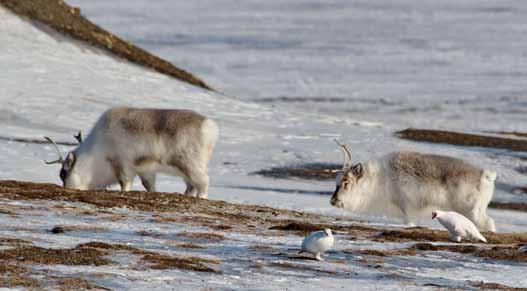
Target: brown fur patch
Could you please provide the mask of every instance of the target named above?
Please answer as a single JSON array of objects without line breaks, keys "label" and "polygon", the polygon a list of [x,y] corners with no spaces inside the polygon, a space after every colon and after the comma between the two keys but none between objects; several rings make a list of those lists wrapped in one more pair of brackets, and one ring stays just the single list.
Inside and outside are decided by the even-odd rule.
[{"label": "brown fur patch", "polygon": [[134,165],[137,166],[143,166],[148,164],[159,163],[160,163],[160,159],[156,157],[152,156],[138,156],[134,161]]},{"label": "brown fur patch", "polygon": [[389,164],[393,171],[396,175],[409,176],[414,177],[423,181],[438,181],[443,185],[453,184],[455,186],[463,181],[467,181],[479,186],[483,170],[469,164],[462,160],[451,157],[428,154],[424,154],[413,152],[399,152],[392,154],[389,160]]},{"label": "brown fur patch", "polygon": [[112,109],[106,113],[106,127],[111,128],[124,129],[128,134],[135,135],[142,135],[146,134],[159,136],[163,135],[171,137],[181,134],[183,130],[201,130],[201,126],[206,117],[190,110],[145,109],[120,107]]}]

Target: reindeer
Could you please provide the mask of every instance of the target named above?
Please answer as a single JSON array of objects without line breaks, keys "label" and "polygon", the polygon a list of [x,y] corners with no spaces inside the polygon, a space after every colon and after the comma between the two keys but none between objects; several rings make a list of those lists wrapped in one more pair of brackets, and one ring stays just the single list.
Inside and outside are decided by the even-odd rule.
[{"label": "reindeer", "polygon": [[189,110],[170,110],[117,107],[108,110],[100,117],[85,140],[83,140],[80,132],[75,137],[79,143],[78,147],[68,153],[64,160],[57,145],[50,137],[45,138],[54,145],[59,155],[59,159],[49,162],[45,160],[46,164],[62,163],[60,175],[64,187],[84,190],[102,187],[118,182],[122,191],[129,191],[135,176],[139,174],[143,187],[150,192],[155,192],[156,174],[160,172],[168,174],[180,176],[184,179],[186,186],[185,194],[202,198],[207,198],[209,181],[208,172],[208,163],[210,159],[219,134],[218,126],[213,120]]},{"label": "reindeer", "polygon": [[393,152],[377,160],[371,160],[364,164],[352,165],[351,153],[347,146],[337,142],[344,155],[344,161],[342,169],[337,176],[335,191],[330,201],[331,205],[353,211],[364,211],[388,213],[403,217],[405,223],[412,225],[417,215],[424,211],[434,208],[456,211],[464,215],[472,221],[481,229],[495,232],[494,220],[488,216],[486,212],[494,191],[495,172],[488,170],[482,170],[459,159],[451,157],[413,152]]}]

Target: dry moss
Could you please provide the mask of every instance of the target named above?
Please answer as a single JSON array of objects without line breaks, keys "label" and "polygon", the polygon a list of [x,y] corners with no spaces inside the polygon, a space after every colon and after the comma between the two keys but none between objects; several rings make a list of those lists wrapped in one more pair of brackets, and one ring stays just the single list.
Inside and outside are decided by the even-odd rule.
[{"label": "dry moss", "polygon": [[100,48],[112,54],[142,66],[147,67],[162,73],[202,88],[212,90],[206,83],[191,74],[152,54],[121,39],[91,22],[82,16],[79,8],[70,6],[61,0],[0,0],[0,4],[17,14],[42,23],[67,36],[82,41]]},{"label": "dry moss", "polygon": [[29,245],[33,244],[29,241],[24,240],[15,238],[12,238],[0,237],[0,245]]},{"label": "dry moss", "polygon": [[[448,235],[446,231],[423,228],[411,228],[413,229],[397,230],[386,230],[380,233],[380,235],[374,240],[381,241],[393,241],[397,242],[416,241],[448,242],[450,242]],[[527,243],[527,233],[496,233],[484,232],[483,234],[491,244],[510,244]]]},{"label": "dry moss", "polygon": [[503,260],[519,262],[527,262],[527,254],[519,251],[518,247],[505,247],[497,246],[490,249],[480,249],[475,252],[475,255],[486,258],[499,260]]},{"label": "dry moss", "polygon": [[150,263],[150,268],[157,269],[167,269],[174,268],[204,272],[220,272],[207,266],[206,264],[220,264],[220,261],[194,257],[176,257],[157,253],[121,244],[110,244],[102,242],[89,242],[78,246],[78,248],[101,250],[123,251],[127,251],[133,254],[142,256],[142,260]]},{"label": "dry moss", "polygon": [[270,226],[269,230],[293,231],[300,235],[304,235],[310,232],[323,230],[327,228],[338,231],[345,232],[352,234],[377,232],[378,230],[374,228],[365,226],[357,225],[356,224],[347,226],[340,225],[307,223],[307,222],[287,220],[283,220],[279,225]]},{"label": "dry moss", "polygon": [[219,271],[208,266],[205,264],[219,264],[219,261],[200,258],[194,257],[177,257],[159,254],[151,253],[143,256],[143,260],[150,262],[152,269],[170,269],[174,268],[194,271],[203,272],[208,272],[219,273]]},{"label": "dry moss", "polygon": [[410,248],[422,251],[446,251],[472,255],[488,259],[503,260],[519,262],[527,262],[527,254],[520,251],[518,246],[496,246],[491,248],[479,246],[471,245],[458,244],[446,245],[434,245],[427,243],[418,243]]},{"label": "dry moss", "polygon": [[55,278],[57,281],[57,285],[55,288],[59,290],[111,290],[111,289],[95,285],[84,279],[78,278]]},{"label": "dry moss", "polygon": [[504,285],[496,283],[473,282],[472,282],[472,286],[485,290],[493,290],[512,291],[526,291],[527,289],[527,288],[519,288],[511,287]]},{"label": "dry moss", "polygon": [[437,130],[431,130],[409,128],[395,133],[396,136],[405,139],[416,141],[420,141],[436,143],[442,143],[454,145],[469,146],[485,147],[502,149],[506,149],[514,151],[527,151],[527,140],[512,139],[506,138],[479,135]]},{"label": "dry moss", "polygon": [[386,250],[380,251],[382,250],[366,249],[357,251],[351,250],[345,250],[342,252],[353,254],[357,253],[361,255],[370,256],[386,257],[393,256],[413,256],[417,254],[416,249],[412,248],[407,248],[409,249],[402,249]]},{"label": "dry moss", "polygon": [[36,280],[35,279],[20,275],[14,275],[12,276],[4,277],[0,277],[0,287],[8,288],[23,287],[31,289],[39,288],[41,287],[40,283]]},{"label": "dry moss", "polygon": [[0,264],[0,274],[12,273],[15,274],[20,274],[26,271],[25,267],[21,266],[20,264],[14,263],[13,264],[9,263],[3,263],[5,264]]},{"label": "dry moss", "polygon": [[226,239],[224,235],[218,233],[208,232],[189,232],[185,231],[177,234],[177,237],[191,240],[195,242],[218,242]]},{"label": "dry moss", "polygon": [[97,250],[88,248],[77,247],[73,249],[48,249],[35,246],[22,246],[0,251],[0,261],[6,261],[27,263],[44,264],[50,265],[54,264],[73,265],[93,265],[97,266],[111,264],[110,260],[103,258],[108,253]]},{"label": "dry moss", "polygon": [[266,177],[287,179],[288,178],[297,178],[313,180],[332,180],[336,178],[336,170],[342,169],[342,165],[335,164],[317,163],[312,163],[308,164],[305,164],[293,166],[279,167],[274,167],[270,169],[264,169],[250,174],[256,175],[260,175]]},{"label": "dry moss", "polygon": [[489,205],[490,208],[502,209],[513,210],[518,211],[527,212],[527,204],[525,203],[505,202],[491,202]]},{"label": "dry moss", "polygon": [[400,242],[409,241],[449,241],[448,235],[446,231],[431,230],[423,228],[421,229],[403,230],[386,230],[381,232],[379,236],[380,240]]}]

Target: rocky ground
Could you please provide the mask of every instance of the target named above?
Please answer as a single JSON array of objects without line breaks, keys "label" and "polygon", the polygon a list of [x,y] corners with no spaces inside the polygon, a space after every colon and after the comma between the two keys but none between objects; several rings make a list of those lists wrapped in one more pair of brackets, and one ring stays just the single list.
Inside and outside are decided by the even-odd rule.
[{"label": "rocky ground", "polygon": [[[490,244],[471,243],[451,244],[445,231],[422,228],[401,228],[371,225],[365,222],[343,220],[333,217],[259,206],[243,205],[194,198],[174,193],[123,192],[113,191],[78,191],[64,189],[56,185],[13,181],[0,181],[0,209],[4,230],[0,233],[1,287],[48,287],[68,289],[85,288],[112,289],[117,286],[108,283],[108,277],[116,276],[113,270],[147,272],[151,270],[181,270],[185,272],[204,273],[227,276],[234,272],[233,265],[250,269],[255,273],[284,272],[288,276],[303,276],[307,274],[324,277],[351,278],[364,276],[362,269],[372,270],[374,276],[393,275],[395,280],[405,280],[404,284],[430,286],[395,269],[390,261],[412,257],[430,258],[439,256],[444,259],[460,254],[458,260],[517,263],[527,263],[527,254],[519,251],[519,246],[527,243],[527,234],[484,233]],[[300,241],[308,232],[331,227],[337,234],[337,247],[327,255],[325,263],[314,261],[311,257],[297,254]],[[457,285],[435,286],[460,288],[468,286],[489,289],[507,289],[504,285],[467,281]],[[86,266],[97,270],[96,277],[93,272],[81,273],[68,273],[56,266],[69,266]],[[115,223],[132,225],[140,223],[142,229],[135,229],[125,237],[116,234],[120,228]],[[244,245],[243,251],[231,245]],[[233,252],[244,252],[239,256],[233,256]]]}]

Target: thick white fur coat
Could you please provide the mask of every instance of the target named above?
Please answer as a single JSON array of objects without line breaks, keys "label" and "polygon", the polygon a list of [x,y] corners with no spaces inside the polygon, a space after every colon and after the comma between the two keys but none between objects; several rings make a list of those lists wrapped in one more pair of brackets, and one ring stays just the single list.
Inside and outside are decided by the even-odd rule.
[{"label": "thick white fur coat", "polygon": [[[396,152],[387,155],[377,160],[370,161],[364,164],[362,177],[346,191],[337,191],[332,198],[332,205],[340,204],[343,208],[353,211],[365,211],[386,214],[396,215],[404,218],[405,222],[411,224],[415,221],[416,216],[432,209],[440,209],[456,211],[466,216],[481,229],[495,231],[494,221],[486,214],[487,207],[492,198],[496,173],[492,171],[479,169],[461,160],[445,156],[429,155],[412,152]],[[337,180],[338,187],[341,180],[340,176]],[[338,200],[338,204],[333,202]]]},{"label": "thick white fur coat", "polygon": [[134,176],[139,175],[144,186],[150,191],[155,191],[155,175],[160,172],[183,177],[187,186],[186,194],[195,195],[206,198],[209,180],[207,172],[210,158],[219,134],[218,126],[214,121],[189,110],[172,110],[121,108],[113,108],[104,113],[99,119],[84,142],[74,151],[75,163],[65,182],[66,187],[81,189],[92,189],[98,187],[103,187],[116,182],[120,182],[122,190],[129,190]]}]

